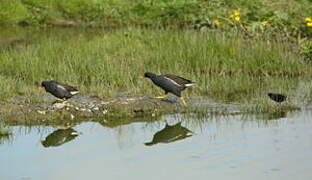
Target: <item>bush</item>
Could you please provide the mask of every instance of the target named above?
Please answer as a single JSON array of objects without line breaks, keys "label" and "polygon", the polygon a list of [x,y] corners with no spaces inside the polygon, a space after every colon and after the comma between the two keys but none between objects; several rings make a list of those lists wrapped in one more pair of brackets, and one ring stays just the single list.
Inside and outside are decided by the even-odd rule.
[{"label": "bush", "polygon": [[29,15],[27,8],[25,8],[25,7],[20,0],[1,0],[0,5],[0,23],[3,24],[12,24],[17,23],[20,21],[27,19],[27,18]]},{"label": "bush", "polygon": [[294,1],[288,0],[273,0],[269,1],[245,0],[238,0],[234,1],[226,0],[177,0],[173,1],[165,0],[85,0],[60,0],[56,1],[46,0],[3,0],[0,4],[0,22],[5,22],[13,24],[21,21],[25,21],[29,24],[38,25],[45,25],[50,24],[57,25],[60,23],[51,23],[51,21],[66,22],[72,21],[77,25],[97,26],[136,25],[159,27],[179,27],[188,28],[193,27],[201,29],[202,27],[227,31],[234,29],[241,31],[252,36],[267,33],[283,34],[286,37],[312,37],[312,27],[306,24],[305,18],[310,17],[311,19],[312,5],[311,0],[298,0]]}]

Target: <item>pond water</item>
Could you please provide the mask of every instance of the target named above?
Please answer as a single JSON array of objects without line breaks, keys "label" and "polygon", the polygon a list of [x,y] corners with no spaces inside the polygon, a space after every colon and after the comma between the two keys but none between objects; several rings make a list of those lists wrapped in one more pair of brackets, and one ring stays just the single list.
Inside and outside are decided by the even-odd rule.
[{"label": "pond water", "polygon": [[54,127],[28,127],[18,126],[12,127],[13,133],[9,139],[0,141],[0,179],[9,180],[69,179],[166,179],[235,179],[298,179],[305,180],[312,179],[312,110],[304,109],[300,111],[287,112],[277,115],[267,114],[253,115],[209,116],[198,119],[194,116],[188,117],[176,114],[162,116],[161,121],[138,122],[114,127],[105,126],[105,119],[102,123],[94,122],[83,123],[67,129],[58,129]]}]

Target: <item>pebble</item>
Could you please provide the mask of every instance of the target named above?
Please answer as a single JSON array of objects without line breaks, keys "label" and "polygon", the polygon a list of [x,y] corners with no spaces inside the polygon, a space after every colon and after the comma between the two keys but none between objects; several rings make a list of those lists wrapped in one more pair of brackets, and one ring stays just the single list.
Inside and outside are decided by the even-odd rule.
[{"label": "pebble", "polygon": [[45,115],[46,113],[46,111],[37,110],[38,113],[41,114]]},{"label": "pebble", "polygon": [[64,108],[66,105],[65,103],[54,103],[53,106],[53,108],[60,109]]},{"label": "pebble", "polygon": [[78,132],[72,132],[71,135],[76,136],[80,135],[79,134]]}]

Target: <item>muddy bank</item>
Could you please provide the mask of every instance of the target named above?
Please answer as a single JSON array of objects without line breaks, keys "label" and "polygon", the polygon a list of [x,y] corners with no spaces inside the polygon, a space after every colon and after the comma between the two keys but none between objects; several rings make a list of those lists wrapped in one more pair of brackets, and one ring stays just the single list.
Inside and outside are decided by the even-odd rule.
[{"label": "muddy bank", "polygon": [[49,103],[36,105],[28,104],[11,104],[1,105],[0,112],[0,120],[8,125],[41,125],[70,126],[85,121],[101,121],[101,124],[113,127],[119,125],[120,123],[125,124],[135,121],[139,121],[143,118],[144,120],[149,119],[153,120],[164,114],[179,112],[183,112],[186,108],[174,99],[161,100],[148,97],[123,97],[111,99],[104,99],[80,97],[63,102]]},{"label": "muddy bank", "polygon": [[290,111],[300,110],[299,107],[286,103],[282,105],[273,104],[268,106],[263,106],[266,108],[257,108],[258,105],[252,104],[226,103],[218,103],[205,98],[197,97],[188,100],[188,107],[183,106],[177,98],[171,97],[162,100],[143,96],[135,97],[122,97],[107,99],[94,98],[79,96],[73,98],[65,102],[52,102],[56,99],[43,97],[45,103],[39,104],[29,104],[24,100],[10,104],[0,105],[0,122],[13,126],[15,125],[34,126],[38,125],[43,126],[47,126],[68,127],[73,126],[82,122],[91,121],[99,122],[102,126],[114,127],[135,122],[150,122],[160,120],[161,115],[173,113],[189,114],[190,117],[195,116],[198,118],[203,117],[207,118],[212,116],[221,115],[256,114],[263,113],[269,116],[269,119],[286,116],[284,114]]}]

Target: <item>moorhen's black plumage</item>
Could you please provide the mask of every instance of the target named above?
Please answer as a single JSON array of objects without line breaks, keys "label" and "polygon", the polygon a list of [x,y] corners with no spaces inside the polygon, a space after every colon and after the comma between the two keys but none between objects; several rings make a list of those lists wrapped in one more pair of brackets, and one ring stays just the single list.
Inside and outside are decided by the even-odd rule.
[{"label": "moorhen's black plumage", "polygon": [[68,142],[74,139],[79,135],[78,132],[71,128],[67,128],[69,129],[58,129],[50,134],[44,139],[46,140],[41,141],[41,142],[44,147],[48,147],[55,146],[53,147],[59,146]]},{"label": "moorhen's black plumage", "polygon": [[180,98],[185,105],[185,102],[182,97],[181,92],[187,88],[188,87],[195,85],[195,83],[190,80],[186,79],[185,78],[170,74],[158,75],[155,74],[150,72],[146,72],[144,75],[144,77],[151,79],[154,84],[161,88],[165,91],[165,94],[171,93],[175,95]]},{"label": "moorhen's black plumage", "polygon": [[284,102],[287,98],[287,96],[282,94],[274,93],[268,93],[268,95],[270,98],[272,100],[279,103]]},{"label": "moorhen's black plumage", "polygon": [[75,95],[79,93],[78,89],[74,87],[67,85],[56,81],[50,80],[52,81],[43,81],[41,84],[41,86],[45,88],[45,90],[53,95],[58,98],[63,99],[68,99]]},{"label": "moorhen's black plumage", "polygon": [[151,142],[144,143],[148,146],[154,145],[158,143],[169,143],[189,137],[193,135],[193,132],[186,128],[181,125],[181,122],[178,123],[174,125],[170,125],[166,124],[166,126],[161,130],[154,134],[153,139]]}]

